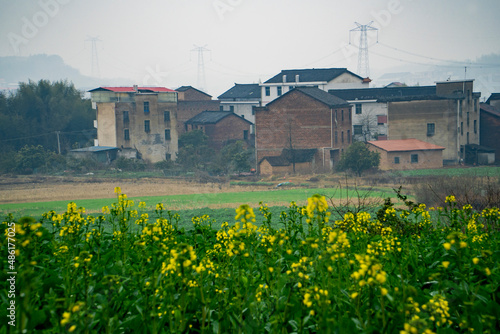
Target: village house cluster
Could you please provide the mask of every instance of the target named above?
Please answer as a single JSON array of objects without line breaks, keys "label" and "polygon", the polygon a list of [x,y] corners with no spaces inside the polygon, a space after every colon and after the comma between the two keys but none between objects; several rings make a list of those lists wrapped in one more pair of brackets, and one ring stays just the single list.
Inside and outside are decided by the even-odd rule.
[{"label": "village house cluster", "polygon": [[500,153],[500,94],[492,94],[486,103],[480,103],[480,93],[473,91],[474,80],[443,81],[431,86],[407,86],[398,82],[379,88],[369,88],[371,79],[362,77],[344,68],[284,70],[263,83],[255,84],[236,84],[216,99],[192,86],[184,86],[174,90],[163,87],[100,87],[90,91],[96,115],[97,138],[95,147],[83,149],[111,160],[119,156],[144,159],[154,162],[176,159],[179,136],[188,131],[201,130],[207,135],[211,147],[217,150],[229,143],[241,141],[255,150],[256,170],[263,175],[296,172],[331,172],[343,153],[353,141],[364,141],[372,151],[380,152],[380,170],[393,170],[428,168],[438,168],[444,165],[469,164],[494,164]]}]

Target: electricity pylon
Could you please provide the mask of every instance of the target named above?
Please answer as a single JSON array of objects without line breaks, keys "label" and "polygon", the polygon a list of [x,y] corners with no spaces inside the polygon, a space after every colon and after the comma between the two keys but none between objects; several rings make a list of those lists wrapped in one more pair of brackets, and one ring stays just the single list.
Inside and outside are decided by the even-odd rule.
[{"label": "electricity pylon", "polygon": [[357,74],[365,78],[368,78],[370,73],[369,68],[368,44],[367,37],[367,31],[377,31],[377,43],[378,41],[378,29],[372,26],[373,21],[371,21],[366,25],[362,25],[356,22],[354,23],[358,26],[355,28],[350,30],[349,35],[349,45],[350,43],[351,32],[357,31],[361,32],[360,36],[358,56],[358,65]]}]

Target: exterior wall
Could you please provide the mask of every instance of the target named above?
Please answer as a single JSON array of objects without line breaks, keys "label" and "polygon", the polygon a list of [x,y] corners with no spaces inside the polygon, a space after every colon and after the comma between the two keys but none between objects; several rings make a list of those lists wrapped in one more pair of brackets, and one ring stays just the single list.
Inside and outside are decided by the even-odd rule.
[{"label": "exterior wall", "polygon": [[97,103],[97,121],[98,125],[97,130],[97,135],[98,141],[100,146],[104,146],[117,147],[117,133],[115,113],[115,103]]},{"label": "exterior wall", "polygon": [[[253,112],[253,106],[257,107],[261,105],[259,101],[227,101],[221,100],[220,103],[223,111],[230,111],[233,106],[233,112],[238,115],[255,124],[255,116]],[[252,126],[251,133],[254,133],[254,126]]]},{"label": "exterior wall", "polygon": [[[118,95],[116,100],[125,102],[105,103],[97,102],[98,139],[101,146],[112,146],[127,150],[132,149],[137,150],[141,158],[154,162],[165,160],[168,154],[173,161],[178,150],[177,119],[176,121],[177,107],[175,93],[138,93],[136,94],[125,94],[127,98],[120,99]],[[170,111],[170,121],[164,121],[164,111]],[[144,113],[144,102],[149,101],[149,113]],[[150,120],[150,132],[145,132],[145,121]],[[165,130],[170,128],[170,139],[165,139]],[[130,136],[128,140],[124,137],[126,128]],[[128,121],[124,116],[126,111],[128,111]]]},{"label": "exterior wall", "polygon": [[482,111],[480,115],[480,145],[495,149],[495,162],[500,162],[500,117],[496,117],[486,112]]},{"label": "exterior wall", "polygon": [[[231,115],[224,118],[215,124],[207,124],[204,128],[204,132],[209,138],[209,142],[212,147],[219,149],[226,145],[228,143],[234,142],[240,140],[246,142],[248,146],[251,142],[250,137],[250,132],[251,124],[243,119],[235,115]],[[244,139],[244,131],[247,131],[247,139]]]},{"label": "exterior wall", "polygon": [[[264,156],[279,156],[284,148],[290,148],[290,138],[294,149],[301,149],[314,148],[325,152],[323,161],[323,153],[316,162],[316,168],[330,170],[330,149],[337,148],[342,152],[351,142],[350,134],[352,133],[351,112],[350,107],[331,109],[324,104],[296,90],[283,98],[266,107],[255,108],[256,112],[256,161],[259,162]],[[345,115],[342,122],[342,111]],[[342,143],[342,133],[344,139]],[[337,117],[335,122],[335,113]]]},{"label": "exterior wall", "polygon": [[329,82],[325,87],[324,90],[328,91],[330,89],[343,89],[364,88],[369,88],[369,83],[363,83],[363,80],[359,78],[348,73],[343,73]]},{"label": "exterior wall", "polygon": [[[443,159],[458,162],[459,156],[459,148],[457,140],[458,131],[457,114],[458,111],[457,100],[422,100],[418,101],[388,102],[388,140],[414,138],[437,145],[442,146],[446,148],[443,153]],[[427,136],[427,123],[435,123],[435,134],[431,136]]]},{"label": "exterior wall", "polygon": [[[271,166],[267,160],[263,160],[259,165],[259,170],[261,175],[282,175],[289,174],[293,173],[293,165],[285,166]],[[295,173],[310,173],[314,169],[314,165],[311,163],[295,163]]]},{"label": "exterior wall", "polygon": [[210,101],[212,97],[208,95],[194,89],[189,89],[181,92],[178,92],[178,100],[181,101]]},{"label": "exterior wall", "polygon": [[[352,105],[352,121],[353,129],[352,131],[354,140],[359,141],[364,141],[377,140],[377,135],[387,135],[388,127],[387,122],[382,125],[378,125],[378,116],[387,116],[387,103],[382,103],[371,100],[365,101],[349,101]],[[363,130],[363,135],[354,135],[354,125],[361,125]],[[356,114],[356,104],[361,104],[361,114]]]},{"label": "exterior wall", "polygon": [[177,131],[179,135],[180,135],[186,132],[185,122],[195,116],[204,111],[215,111],[220,109],[220,101],[216,100],[207,100],[203,101],[178,101],[177,108]]},{"label": "exterior wall", "polygon": [[[438,168],[444,167],[443,166],[442,150],[432,150],[410,151],[388,152],[369,144],[369,150],[380,153],[380,161],[379,170],[404,170],[415,169]],[[411,163],[411,155],[415,154],[418,154],[418,163]],[[394,163],[395,157],[399,157],[399,164]]]}]

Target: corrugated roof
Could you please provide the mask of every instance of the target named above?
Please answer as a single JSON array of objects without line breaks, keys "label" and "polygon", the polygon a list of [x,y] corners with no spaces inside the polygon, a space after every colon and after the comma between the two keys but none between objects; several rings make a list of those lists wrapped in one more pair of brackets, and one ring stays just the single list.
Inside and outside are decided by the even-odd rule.
[{"label": "corrugated roof", "polygon": [[420,96],[429,96],[436,95],[436,86],[415,86],[413,87],[394,87],[372,88],[348,89],[338,89],[328,90],[329,93],[345,100],[353,101],[354,100],[375,100],[391,98],[404,98]]},{"label": "corrugated roof", "polygon": [[480,108],[482,112],[486,112],[494,116],[499,117],[500,117],[500,109],[497,108],[486,103],[480,103]]},{"label": "corrugated roof", "polygon": [[[128,92],[132,93],[136,91],[135,90],[134,87],[101,87],[91,90],[89,90],[89,92],[93,92],[97,91],[104,90],[115,92]],[[141,92],[174,92],[176,91],[163,87],[137,87],[137,90]]]},{"label": "corrugated roof", "polygon": [[257,84],[239,84],[235,83],[235,86],[225,92],[218,97],[218,99],[261,99],[261,87]]},{"label": "corrugated roof", "polygon": [[189,124],[213,124],[217,123],[226,117],[233,115],[251,124],[254,124],[249,121],[241,117],[233,112],[227,111],[205,111],[198,114],[187,121],[184,123]]},{"label": "corrugated roof", "polygon": [[292,83],[296,82],[296,75],[300,76],[299,77],[299,82],[319,82],[323,81],[328,82],[345,73],[348,73],[357,77],[361,80],[364,80],[361,76],[349,71],[345,68],[325,68],[321,69],[300,69],[282,70],[281,72],[265,82],[266,83],[278,83],[283,82],[283,76],[286,75],[286,83]]},{"label": "corrugated roof", "polygon": [[416,139],[403,139],[401,140],[392,140],[372,141],[368,141],[368,143],[379,148],[384,150],[388,152],[409,151],[430,150],[444,150],[445,147],[440,146],[426,142]]}]

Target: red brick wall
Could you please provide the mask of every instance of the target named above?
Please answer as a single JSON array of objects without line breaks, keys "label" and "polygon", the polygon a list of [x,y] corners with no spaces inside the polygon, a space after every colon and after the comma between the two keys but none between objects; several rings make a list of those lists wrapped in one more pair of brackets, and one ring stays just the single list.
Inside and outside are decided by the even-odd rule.
[{"label": "red brick wall", "polygon": [[200,113],[204,111],[215,111],[219,110],[220,106],[220,101],[216,100],[210,100],[206,101],[178,101],[177,108],[177,130],[180,136],[185,132],[185,122]]},{"label": "red brick wall", "polygon": [[211,96],[209,96],[201,92],[194,89],[189,89],[187,90],[182,92],[178,92],[178,100],[181,101],[199,101],[206,100],[210,101],[211,100]]},{"label": "red brick wall", "polygon": [[251,124],[240,117],[234,114],[235,115],[230,115],[224,118],[216,124],[208,124],[204,126],[205,133],[209,138],[209,142],[212,147],[216,149],[220,149],[221,148],[228,143],[234,142],[238,140],[244,141],[244,131],[246,130],[248,134],[248,140],[245,141],[249,144],[250,134],[250,128]]},{"label": "red brick wall", "polygon": [[[290,148],[290,133],[293,148],[297,149],[330,147],[344,149],[351,143],[351,138],[347,138],[352,126],[350,116],[351,112],[349,107],[331,109],[324,104],[298,91],[293,91],[265,107],[256,108],[256,135],[257,163],[265,156],[273,156],[280,155],[283,148]],[[337,131],[337,143],[335,143],[335,131]],[[335,111],[337,111],[337,122],[335,122]],[[317,165],[322,165],[323,161],[317,161]],[[329,160],[329,151],[325,160]],[[344,119],[342,122],[342,110],[344,115]],[[341,142],[343,132],[344,142]]]}]

